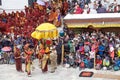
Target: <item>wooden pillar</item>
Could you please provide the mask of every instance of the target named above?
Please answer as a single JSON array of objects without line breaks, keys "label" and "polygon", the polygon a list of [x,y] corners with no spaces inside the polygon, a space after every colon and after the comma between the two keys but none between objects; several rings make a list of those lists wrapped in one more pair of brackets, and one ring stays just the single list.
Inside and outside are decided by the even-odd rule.
[{"label": "wooden pillar", "polygon": [[96,53],[95,51],[94,58],[94,69],[96,69]]},{"label": "wooden pillar", "polygon": [[62,66],[63,65],[64,59],[64,45],[62,40],[62,51],[61,62]]}]

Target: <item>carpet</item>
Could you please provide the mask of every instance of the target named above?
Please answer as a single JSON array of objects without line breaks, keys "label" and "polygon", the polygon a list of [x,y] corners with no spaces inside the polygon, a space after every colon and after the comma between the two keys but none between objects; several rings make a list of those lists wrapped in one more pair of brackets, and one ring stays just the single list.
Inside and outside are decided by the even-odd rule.
[{"label": "carpet", "polygon": [[94,73],[93,77],[96,78],[100,78],[109,79],[116,80],[120,80],[120,75],[117,74],[116,76],[113,72],[113,74],[111,73],[106,73],[108,74],[104,73],[104,74],[98,73]]},{"label": "carpet", "polygon": [[79,75],[79,77],[92,77],[94,73],[90,71],[82,71]]}]

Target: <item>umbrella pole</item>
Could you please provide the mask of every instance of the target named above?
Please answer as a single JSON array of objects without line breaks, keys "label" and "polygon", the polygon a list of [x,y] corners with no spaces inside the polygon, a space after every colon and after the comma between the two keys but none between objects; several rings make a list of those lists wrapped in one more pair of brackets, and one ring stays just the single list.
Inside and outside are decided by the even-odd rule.
[{"label": "umbrella pole", "polygon": [[63,39],[62,41],[62,51],[61,62],[62,66],[63,65],[64,57],[64,48]]},{"label": "umbrella pole", "polygon": [[96,53],[95,51],[94,58],[94,70],[96,66]]}]

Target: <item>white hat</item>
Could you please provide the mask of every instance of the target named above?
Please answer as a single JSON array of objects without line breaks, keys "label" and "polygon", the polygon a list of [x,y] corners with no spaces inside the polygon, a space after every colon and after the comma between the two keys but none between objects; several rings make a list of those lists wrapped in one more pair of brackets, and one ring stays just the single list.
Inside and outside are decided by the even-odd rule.
[{"label": "white hat", "polygon": [[51,50],[54,48],[50,47],[50,51]]},{"label": "white hat", "polygon": [[107,70],[107,67],[103,67],[103,70]]},{"label": "white hat", "polygon": [[6,38],[6,35],[4,35],[4,38]]},{"label": "white hat", "polygon": [[20,35],[17,35],[17,37],[20,37]]}]

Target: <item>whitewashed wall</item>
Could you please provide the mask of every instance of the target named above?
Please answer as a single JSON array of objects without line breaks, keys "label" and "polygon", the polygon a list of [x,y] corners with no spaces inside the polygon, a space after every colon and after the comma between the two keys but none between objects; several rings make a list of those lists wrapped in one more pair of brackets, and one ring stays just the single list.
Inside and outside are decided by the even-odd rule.
[{"label": "whitewashed wall", "polygon": [[[2,9],[6,10],[7,13],[14,11],[19,11],[24,10],[24,7],[25,5],[28,6],[28,0],[2,0],[2,6],[1,4],[0,9]],[[3,11],[1,10],[0,10],[1,13]]]}]

